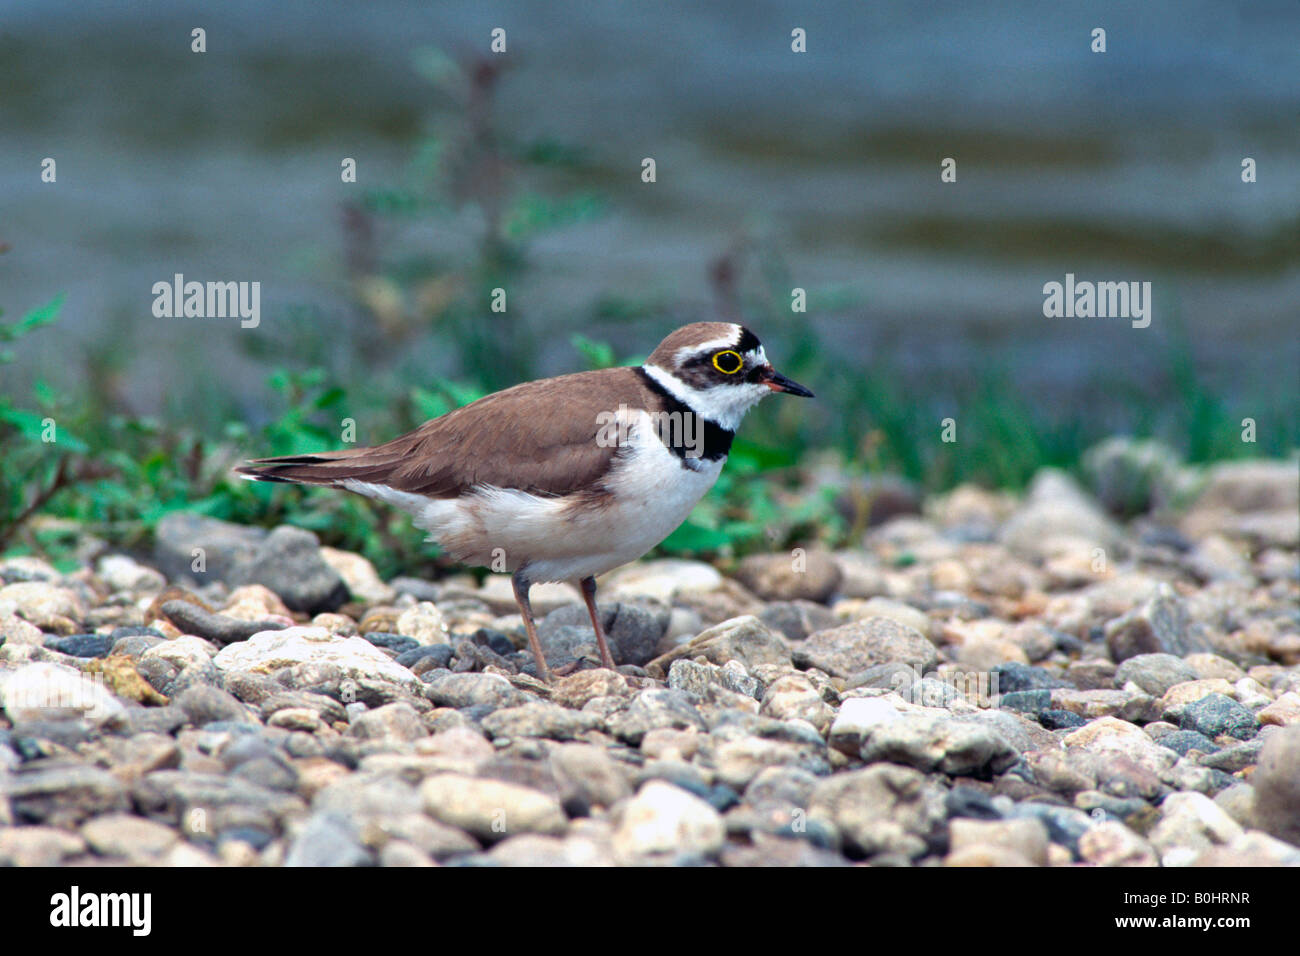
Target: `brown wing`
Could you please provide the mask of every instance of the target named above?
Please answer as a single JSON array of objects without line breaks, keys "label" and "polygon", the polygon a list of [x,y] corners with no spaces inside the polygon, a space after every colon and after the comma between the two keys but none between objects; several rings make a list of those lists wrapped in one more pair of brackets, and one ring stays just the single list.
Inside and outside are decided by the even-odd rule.
[{"label": "brown wing", "polygon": [[256,460],[238,472],[262,480],[334,485],[348,479],[381,484],[407,492],[438,498],[453,497],[483,483],[548,495],[565,495],[594,485],[607,473],[619,447],[597,440],[607,413],[615,413],[621,404],[641,408],[657,400],[635,368],[615,368],[525,383],[493,394],[427,422],[415,430],[376,447]]}]

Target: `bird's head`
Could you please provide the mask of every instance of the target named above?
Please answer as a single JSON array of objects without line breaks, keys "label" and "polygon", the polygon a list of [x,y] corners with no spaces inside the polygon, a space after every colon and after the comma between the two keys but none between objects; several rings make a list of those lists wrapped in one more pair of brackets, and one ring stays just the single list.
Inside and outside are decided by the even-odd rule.
[{"label": "bird's head", "polygon": [[703,322],[680,327],[662,341],[647,359],[644,368],[659,384],[702,416],[734,432],[745,413],[771,392],[782,392],[804,397],[814,397],[811,391],[777,372],[767,358],[762,344],[749,329],[735,323]]}]

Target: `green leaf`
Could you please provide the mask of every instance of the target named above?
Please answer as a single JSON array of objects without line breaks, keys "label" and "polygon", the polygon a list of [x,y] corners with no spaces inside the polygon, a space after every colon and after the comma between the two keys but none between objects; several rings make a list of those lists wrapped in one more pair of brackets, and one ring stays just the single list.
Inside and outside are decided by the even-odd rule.
[{"label": "green leaf", "polygon": [[597,342],[580,334],[576,334],[571,337],[570,341],[574,348],[584,357],[589,369],[597,370],[612,367],[618,363],[612,346],[604,342]]},{"label": "green leaf", "polygon": [[731,542],[726,531],[695,524],[689,521],[676,529],[659,547],[670,553],[685,553],[698,554],[716,551]]},{"label": "green leaf", "polygon": [[16,338],[42,326],[50,324],[58,318],[65,296],[61,293],[44,306],[38,308],[30,312],[12,327],[11,333],[5,337],[11,339]]},{"label": "green leaf", "polygon": [[451,405],[446,396],[431,391],[421,387],[417,386],[411,389],[410,396],[412,404],[419,415],[425,419],[437,418],[451,410]]},{"label": "green leaf", "polygon": [[317,409],[326,409],[337,405],[345,399],[345,391],[340,387],[335,386],[325,391],[314,401],[313,406]]},{"label": "green leaf", "polygon": [[38,413],[23,409],[8,407],[0,407],[0,420],[9,424],[18,430],[23,437],[34,442],[42,442],[45,416]]},{"label": "green leaf", "polygon": [[448,382],[443,385],[444,390],[449,394],[457,407],[468,404],[484,396],[486,392],[478,386],[464,383]]},{"label": "green leaf", "polygon": [[525,239],[539,232],[597,218],[603,211],[603,202],[595,194],[585,193],[559,199],[531,194],[522,195],[506,216],[504,227],[505,234],[512,239]]},{"label": "green leaf", "polygon": [[362,205],[368,211],[377,215],[397,217],[417,215],[429,207],[429,203],[417,193],[407,190],[395,188],[387,189],[370,189],[363,194]]}]

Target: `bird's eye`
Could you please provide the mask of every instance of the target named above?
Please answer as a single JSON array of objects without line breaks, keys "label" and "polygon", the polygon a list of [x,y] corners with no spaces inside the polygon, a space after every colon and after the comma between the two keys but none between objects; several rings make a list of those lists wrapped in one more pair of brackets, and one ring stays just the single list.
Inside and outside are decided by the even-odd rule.
[{"label": "bird's eye", "polygon": [[712,358],[712,364],[719,371],[727,375],[735,374],[740,371],[744,364],[743,357],[735,350],[724,350],[714,354]]}]

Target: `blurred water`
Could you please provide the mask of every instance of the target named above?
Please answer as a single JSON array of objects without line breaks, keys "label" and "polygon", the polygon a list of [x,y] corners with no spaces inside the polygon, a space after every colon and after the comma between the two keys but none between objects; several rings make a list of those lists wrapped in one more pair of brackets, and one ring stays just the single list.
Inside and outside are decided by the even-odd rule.
[{"label": "blurred water", "polygon": [[[67,384],[83,377],[87,353],[109,357],[131,407],[194,418],[217,414],[228,389],[256,416],[267,362],[293,355],[251,356],[236,322],[154,319],[150,285],[179,271],[198,279],[261,280],[264,314],[286,341],[327,336],[339,362],[366,332],[343,320],[340,205],[357,190],[338,181],[339,158],[358,156],[363,186],[400,180],[434,98],[411,64],[416,49],[483,50],[492,27],[506,27],[515,69],[501,86],[500,125],[522,139],[543,135],[588,147],[610,214],[543,238],[524,288],[511,292],[537,327],[566,333],[544,338],[541,371],[573,368],[567,332],[606,334],[628,352],[648,350],[668,320],[589,327],[590,306],[599,296],[658,293],[708,309],[707,263],[742,229],[757,228],[783,250],[794,283],[808,288],[821,343],[853,368],[884,360],[920,389],[995,361],[1036,400],[1103,416],[1120,397],[1103,379],[1149,384],[1165,365],[1174,319],[1186,330],[1203,376],[1227,395],[1262,383],[1290,390],[1300,363],[1300,3],[1282,0],[1243,4],[1182,0],[1057,5],[1025,2],[819,3],[541,3],[255,2],[86,5],[66,0],[0,2],[0,238],[14,248],[0,259],[0,303],[10,316],[67,292],[61,334],[32,337],[3,386],[24,391],[36,376]],[[1041,286],[1072,271],[1082,278],[1151,280],[1156,286],[1156,322],[1144,331],[1115,320],[1045,320]],[[430,338],[409,359],[428,376],[456,371]],[[449,249],[465,237],[423,230],[401,240]],[[43,156],[58,159],[58,185],[38,181]],[[939,160],[957,157],[958,183],[940,184]],[[189,53],[191,27],[207,29],[208,53]],[[657,158],[658,183],[639,182],[641,157]],[[790,53],[790,29],[807,29],[809,53]],[[1258,160],[1259,182],[1240,183],[1242,156]],[[1089,52],[1092,27],[1107,29],[1108,53]],[[844,304],[819,309],[824,288],[850,293]],[[758,330],[780,343],[782,328]]]}]

